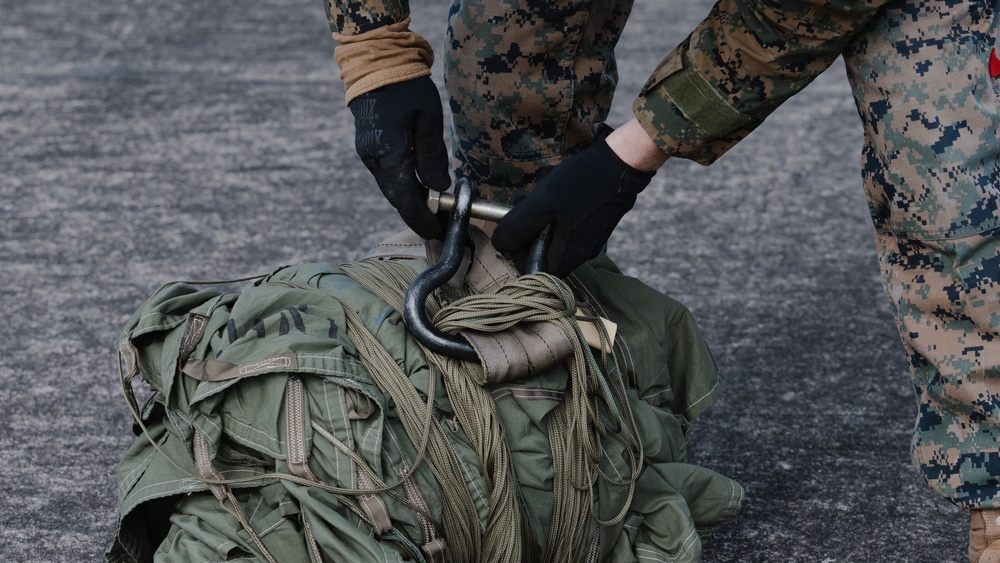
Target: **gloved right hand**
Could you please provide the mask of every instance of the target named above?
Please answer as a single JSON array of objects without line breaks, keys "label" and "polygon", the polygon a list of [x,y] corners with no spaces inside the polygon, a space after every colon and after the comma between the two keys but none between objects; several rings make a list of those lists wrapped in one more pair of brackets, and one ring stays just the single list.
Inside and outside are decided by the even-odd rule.
[{"label": "gloved right hand", "polygon": [[448,218],[437,216],[429,211],[427,204],[427,188],[445,192],[450,187],[449,162],[444,140],[442,107],[439,92],[430,77],[422,77],[380,87],[359,95],[348,104],[355,119],[356,136],[355,144],[358,154],[375,179],[384,195],[411,229],[425,239],[443,238]]},{"label": "gloved right hand", "polygon": [[634,168],[621,159],[603,138],[586,149],[555,166],[524,199],[512,208],[498,224],[492,236],[492,243],[496,249],[517,256],[524,254],[529,246],[549,224],[553,227],[547,255],[546,271],[560,277],[565,277],[584,262],[598,256],[622,217],[634,206],[638,195],[650,182],[655,172],[643,171]]}]

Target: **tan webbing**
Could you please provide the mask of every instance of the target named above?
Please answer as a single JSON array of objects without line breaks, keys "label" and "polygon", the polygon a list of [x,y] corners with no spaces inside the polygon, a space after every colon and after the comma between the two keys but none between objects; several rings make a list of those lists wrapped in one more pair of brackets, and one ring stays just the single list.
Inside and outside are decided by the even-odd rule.
[{"label": "tan webbing", "polygon": [[[444,538],[439,536],[436,527],[432,521],[427,518],[420,512],[415,512],[416,516],[421,527],[422,539],[421,548],[430,563],[446,563],[446,558],[447,544]],[[415,505],[421,507],[424,512],[429,512],[429,508],[423,495],[413,478],[409,468],[404,468],[400,475],[405,478],[403,484],[405,493],[408,500]]]},{"label": "tan webbing", "polygon": [[[536,374],[562,362],[572,353],[573,345],[567,333],[548,321],[522,323],[510,330],[500,332],[462,331],[462,335],[472,346],[480,360],[481,370],[476,379],[483,385],[519,380]],[[490,293],[518,278],[518,272],[503,256],[493,249],[485,232],[471,227],[469,231],[476,253],[467,252],[459,270],[443,289],[455,297],[462,295]],[[426,258],[429,264],[437,263],[442,250],[442,243],[436,240],[425,241],[411,231],[404,231],[391,237],[367,253],[364,258]]]},{"label": "tan webbing", "polygon": [[559,364],[572,353],[572,347],[565,333],[551,322],[538,322],[514,326],[507,331],[494,333],[467,331],[462,334],[471,345],[482,362],[482,380],[477,382],[483,385],[489,385],[516,381],[527,378]]},{"label": "tan webbing", "polygon": [[268,372],[287,371],[298,369],[298,361],[295,353],[286,353],[266,357],[243,364],[237,364],[211,359],[204,360],[194,359],[189,359],[183,363],[181,370],[184,374],[197,380],[217,382]]},{"label": "tan webbing", "polygon": [[[378,535],[384,534],[392,528],[392,522],[385,502],[375,493],[358,495],[358,500],[360,505],[367,515],[375,533]],[[360,467],[356,465],[358,488],[364,490],[374,490],[375,488],[373,481],[366,472],[362,471]]]},{"label": "tan webbing", "polygon": [[292,376],[287,379],[285,401],[285,435],[286,461],[291,472],[301,478],[316,482],[320,481],[309,468],[308,461],[308,449],[306,441],[306,423],[304,393],[302,380],[296,376]]},{"label": "tan webbing", "polygon": [[227,498],[226,492],[228,487],[210,481],[222,481],[224,478],[214,467],[211,461],[210,452],[207,438],[200,431],[195,431],[193,438],[193,455],[196,466],[202,479],[207,481],[214,496],[221,501]]}]

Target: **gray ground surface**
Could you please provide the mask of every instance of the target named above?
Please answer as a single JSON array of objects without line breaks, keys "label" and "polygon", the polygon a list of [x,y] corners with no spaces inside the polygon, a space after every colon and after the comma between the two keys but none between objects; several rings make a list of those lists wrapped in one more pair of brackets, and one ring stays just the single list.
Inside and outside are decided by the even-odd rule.
[{"label": "gray ground surface", "polygon": [[[266,272],[280,265],[311,260],[347,261],[400,226],[352,150],[353,121],[345,108],[319,1],[258,0],[250,3],[210,2],[0,0],[0,342],[0,553],[5,561],[98,561],[115,527],[115,467],[131,437],[128,416],[116,384],[115,348],[120,327],[157,285],[175,279],[219,279]],[[858,169],[860,125],[839,63],[712,168],[672,161],[657,177],[611,241],[611,254],[628,271],[691,307],[724,369],[727,384],[722,399],[695,424],[696,460],[746,484],[751,501],[739,517],[718,530],[705,561],[961,561],[965,547],[965,514],[932,494],[908,462],[908,438],[915,408],[902,351],[881,291]],[[655,63],[708,11],[707,0],[640,1],[621,48],[623,82],[613,124],[627,119],[629,102]],[[416,25],[438,44],[447,6],[440,0],[413,2]]]}]

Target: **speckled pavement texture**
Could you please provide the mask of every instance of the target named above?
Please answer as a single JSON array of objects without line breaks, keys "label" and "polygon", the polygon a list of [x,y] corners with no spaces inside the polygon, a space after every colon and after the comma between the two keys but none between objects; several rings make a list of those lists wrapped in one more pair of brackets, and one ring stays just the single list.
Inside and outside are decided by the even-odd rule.
[{"label": "speckled pavement texture", "polygon": [[[235,278],[309,260],[349,261],[401,225],[352,150],[353,122],[346,107],[319,1],[260,0],[250,3],[117,1],[0,0],[0,414],[0,554],[4,561],[99,561],[115,527],[115,464],[132,437],[117,381],[115,349],[120,326],[159,285],[169,280]],[[915,404],[900,343],[882,294],[858,167],[861,130],[840,62],[711,168],[674,160],[662,170],[610,242],[610,253],[627,271],[685,303],[697,317],[727,377],[722,399],[694,425],[695,461],[744,482],[751,500],[739,517],[717,530],[704,561],[947,562],[965,558],[966,515],[929,491],[910,464],[907,451]],[[632,97],[657,61],[709,10],[706,0],[640,1],[620,49],[622,84],[612,124],[626,121]],[[415,27],[440,44],[447,5],[442,0],[414,2]]]}]

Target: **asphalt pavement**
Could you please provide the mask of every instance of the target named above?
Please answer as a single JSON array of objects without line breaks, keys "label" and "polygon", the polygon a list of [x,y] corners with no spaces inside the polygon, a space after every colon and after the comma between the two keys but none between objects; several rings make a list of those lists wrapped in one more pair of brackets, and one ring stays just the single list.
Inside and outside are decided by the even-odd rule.
[{"label": "asphalt pavement", "polygon": [[[0,0],[0,441],[0,553],[5,561],[99,561],[115,527],[115,472],[119,457],[133,436],[119,388],[115,351],[121,326],[161,283],[182,279],[226,279],[271,271],[281,265],[318,260],[349,261],[401,226],[353,150],[353,120],[346,106],[320,1],[257,0],[251,3],[212,2]],[[677,159],[662,169],[610,241],[609,253],[626,271],[683,302],[696,316],[725,373],[722,398],[694,423],[695,461],[744,483],[750,500],[741,514],[715,532],[704,561],[817,562],[948,562],[965,558],[966,515],[930,491],[908,459],[915,404],[902,348],[881,289],[871,228],[860,184],[861,127],[840,61],[710,168]],[[619,50],[622,81],[611,124],[627,121],[632,98],[656,63],[709,11],[707,0],[639,0]],[[413,3],[414,27],[437,45],[442,41],[447,2],[431,0]]]}]

